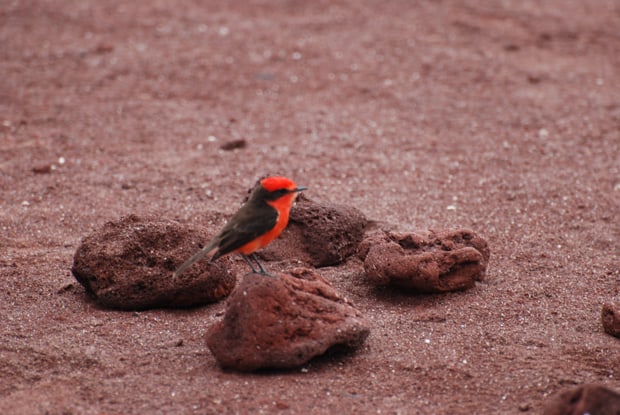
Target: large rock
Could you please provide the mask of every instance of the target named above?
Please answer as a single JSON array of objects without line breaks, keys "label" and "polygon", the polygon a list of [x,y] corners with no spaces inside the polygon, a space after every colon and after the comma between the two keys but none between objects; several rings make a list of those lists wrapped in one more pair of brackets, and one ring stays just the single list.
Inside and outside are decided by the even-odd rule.
[{"label": "large rock", "polygon": [[292,368],[300,365],[336,346],[352,349],[361,345],[369,333],[369,324],[356,308],[325,281],[320,275],[308,269],[296,268],[288,274],[279,273],[272,277],[255,274],[247,274],[228,299],[228,303],[223,320],[215,324],[207,333],[207,345],[221,366],[243,371],[250,371],[263,368]]},{"label": "large rock", "polygon": [[585,414],[600,415],[620,415],[620,394],[602,386],[589,384],[581,386],[562,392],[554,397],[545,407],[542,415],[581,415]]},{"label": "large rock", "polygon": [[134,310],[161,307],[188,307],[217,301],[227,296],[233,290],[236,280],[235,276],[230,270],[228,261],[224,260],[217,261],[212,264],[205,260],[194,265],[175,280],[171,279],[173,271],[186,259],[206,243],[206,232],[203,228],[193,229],[173,221],[156,218],[141,218],[131,214],[116,222],[110,222],[83,239],[75,254],[72,271],[75,277],[96,300],[102,306],[119,309]]},{"label": "large rock", "polygon": [[612,303],[603,305],[602,314],[601,318],[603,326],[605,332],[613,336],[620,338],[620,302]]},{"label": "large rock", "polygon": [[380,231],[369,235],[360,245],[359,254],[364,263],[365,275],[376,285],[392,285],[421,292],[434,293],[462,290],[472,287],[476,281],[480,281],[484,278],[490,254],[486,241],[470,230],[462,229],[458,230],[424,231],[413,233]]},{"label": "large rock", "polygon": [[316,203],[301,194],[291,211],[288,227],[281,237],[260,253],[262,258],[280,261],[294,259],[316,267],[338,265],[357,252],[358,245],[362,241],[368,221],[362,212],[353,207],[326,203]]}]

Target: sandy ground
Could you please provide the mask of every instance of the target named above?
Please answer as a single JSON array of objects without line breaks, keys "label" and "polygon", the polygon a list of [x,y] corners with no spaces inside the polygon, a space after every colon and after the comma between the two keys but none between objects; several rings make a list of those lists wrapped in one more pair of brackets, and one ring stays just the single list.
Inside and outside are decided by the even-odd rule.
[{"label": "sandy ground", "polygon": [[[620,297],[620,4],[614,0],[486,1],[263,1],[239,2],[11,1],[0,3],[0,413],[10,414],[368,413],[405,414],[538,413],[551,394],[580,384],[597,383],[620,391],[620,342],[601,330],[601,305]],[[222,316],[224,302],[190,310],[155,310],[136,313],[105,310],[91,302],[69,271],[79,240],[108,221],[130,213],[155,215],[197,224],[208,210],[232,214],[248,188],[265,173],[282,173],[309,187],[306,195],[316,200],[357,206],[370,218],[396,223],[402,229],[471,228],[488,241],[492,254],[487,279],[469,291],[442,295],[414,295],[369,285],[359,259],[318,271],[354,303],[372,323],[370,335],[358,353],[316,359],[299,370],[246,374],[221,371],[205,344],[205,331]],[[219,148],[228,141],[244,139],[247,147],[228,151]]]}]

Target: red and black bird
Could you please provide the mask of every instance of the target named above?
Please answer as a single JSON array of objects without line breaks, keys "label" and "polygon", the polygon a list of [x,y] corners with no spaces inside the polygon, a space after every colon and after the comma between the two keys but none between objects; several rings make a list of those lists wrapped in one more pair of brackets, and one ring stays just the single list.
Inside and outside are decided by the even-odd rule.
[{"label": "red and black bird", "polygon": [[[213,254],[209,260],[213,261],[232,252],[239,253],[249,265],[253,272],[265,275],[269,274],[255,256],[256,251],[266,246],[281,234],[288,224],[290,210],[298,194],[307,188],[297,186],[292,180],[281,176],[270,176],[261,180],[253,190],[248,200],[232,217],[220,232],[203,248],[186,261],[174,272],[173,277],[178,276],[193,264],[208,254]],[[259,268],[255,270],[252,259]]]}]

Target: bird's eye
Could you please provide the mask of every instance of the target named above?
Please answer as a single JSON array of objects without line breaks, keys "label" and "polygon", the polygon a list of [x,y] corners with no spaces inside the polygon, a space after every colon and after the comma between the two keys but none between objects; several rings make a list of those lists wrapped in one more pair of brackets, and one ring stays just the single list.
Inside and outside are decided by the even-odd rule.
[{"label": "bird's eye", "polygon": [[273,191],[272,193],[274,197],[279,198],[289,193],[289,190],[285,188],[281,188],[283,189],[278,189]]}]

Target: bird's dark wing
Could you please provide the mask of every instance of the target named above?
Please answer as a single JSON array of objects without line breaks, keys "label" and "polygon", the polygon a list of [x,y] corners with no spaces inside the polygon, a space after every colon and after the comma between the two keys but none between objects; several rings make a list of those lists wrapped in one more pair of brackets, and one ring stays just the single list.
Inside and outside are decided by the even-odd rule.
[{"label": "bird's dark wing", "polygon": [[218,245],[218,250],[212,259],[216,259],[219,257],[235,250],[257,238],[271,230],[276,224],[278,217],[277,210],[263,202],[259,203],[247,203],[239,209],[222,230],[219,236],[220,241]]}]

